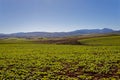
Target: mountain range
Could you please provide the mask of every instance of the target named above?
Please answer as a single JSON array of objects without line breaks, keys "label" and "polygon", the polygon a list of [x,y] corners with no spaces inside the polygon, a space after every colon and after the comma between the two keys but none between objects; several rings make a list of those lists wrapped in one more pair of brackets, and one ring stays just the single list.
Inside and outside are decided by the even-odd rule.
[{"label": "mountain range", "polygon": [[92,34],[100,34],[113,33],[120,33],[119,29],[118,31],[107,28],[103,28],[105,29],[86,29],[78,30],[67,32],[25,32],[27,33],[23,32],[19,33],[3,34],[0,34],[0,38],[4,38],[15,37],[23,37],[27,38],[32,37],[60,37],[73,36],[81,35]]}]

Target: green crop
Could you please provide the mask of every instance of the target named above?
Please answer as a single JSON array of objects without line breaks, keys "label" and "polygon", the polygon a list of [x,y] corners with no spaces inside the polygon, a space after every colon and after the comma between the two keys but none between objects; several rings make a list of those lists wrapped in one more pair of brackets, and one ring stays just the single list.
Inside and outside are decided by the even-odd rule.
[{"label": "green crop", "polygon": [[97,45],[95,46],[101,45],[101,46],[105,45],[106,47],[106,45],[113,46],[120,46],[120,36],[110,36],[106,37],[102,37],[92,38],[80,40],[78,41],[82,43],[82,44],[91,45]]},{"label": "green crop", "polygon": [[21,80],[35,80],[39,79],[44,80],[100,80],[119,80],[120,78],[120,46],[116,45],[118,46],[112,45],[114,46],[104,46],[106,45],[101,46],[97,46],[75,45],[65,45],[45,44],[31,44],[33,43],[27,44],[21,44],[15,43],[17,44],[0,44],[0,79],[3,80],[12,80],[16,79]]}]

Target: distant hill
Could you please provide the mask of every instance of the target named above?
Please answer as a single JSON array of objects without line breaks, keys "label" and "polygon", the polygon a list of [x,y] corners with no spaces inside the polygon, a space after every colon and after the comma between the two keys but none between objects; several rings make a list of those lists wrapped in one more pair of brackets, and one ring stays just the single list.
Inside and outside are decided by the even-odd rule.
[{"label": "distant hill", "polygon": [[86,29],[78,30],[70,32],[68,32],[72,34],[70,35],[80,35],[83,34],[81,35],[86,34],[100,34],[107,33],[114,32],[114,30],[106,28],[102,29]]},{"label": "distant hill", "polygon": [[120,31],[116,31],[111,29],[105,28],[103,29],[85,29],[79,30],[68,32],[32,32],[22,33],[24,32],[19,33],[5,34],[0,34],[0,38],[14,37],[23,37],[27,38],[32,37],[59,37],[72,36],[82,35],[89,34],[99,34],[112,33],[120,33]]},{"label": "distant hill", "polygon": [[120,31],[113,31],[115,32],[111,32],[111,34],[119,34],[120,36]]}]

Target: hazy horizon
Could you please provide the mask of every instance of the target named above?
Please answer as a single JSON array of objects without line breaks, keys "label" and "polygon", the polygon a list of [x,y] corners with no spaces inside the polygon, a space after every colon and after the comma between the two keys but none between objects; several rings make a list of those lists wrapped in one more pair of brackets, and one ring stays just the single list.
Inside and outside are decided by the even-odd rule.
[{"label": "hazy horizon", "polygon": [[5,33],[5,34],[9,33],[24,32],[36,32],[34,31],[41,32],[66,32],[83,29],[97,29],[108,28],[116,30],[120,30],[120,0],[18,0],[0,0],[0,33]]},{"label": "hazy horizon", "polygon": [[[1,34],[10,34],[19,33],[23,33],[36,32],[46,32],[51,33],[55,33],[59,32],[57,33],[62,32],[70,32],[78,30],[89,30],[98,29],[102,30],[103,29],[110,29],[112,28],[93,28],[89,29],[79,29],[67,31],[29,31],[27,32],[28,31],[24,32],[20,31],[22,32],[17,32],[5,33],[0,33]],[[116,31],[120,31],[119,29],[112,29],[112,30]]]}]

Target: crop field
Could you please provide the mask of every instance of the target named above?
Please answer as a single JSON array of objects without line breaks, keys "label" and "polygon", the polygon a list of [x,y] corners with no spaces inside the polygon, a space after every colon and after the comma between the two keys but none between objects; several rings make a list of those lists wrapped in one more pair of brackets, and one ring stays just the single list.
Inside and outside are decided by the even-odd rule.
[{"label": "crop field", "polygon": [[[95,38],[79,40],[79,42],[87,45],[66,45],[58,44],[60,45],[54,44],[37,44],[28,42],[27,44],[25,43],[22,44],[17,42],[14,44],[7,42],[9,43],[4,42],[4,39],[3,41],[4,43],[1,42],[0,45],[0,80],[120,80],[120,44],[119,39],[120,41],[120,36],[113,36],[111,37]],[[100,42],[100,45],[97,43]]]},{"label": "crop field", "polygon": [[108,46],[106,45],[111,46],[120,46],[120,36],[109,36],[107,37],[102,37],[98,38],[100,37],[96,38],[92,38],[80,40],[81,43],[87,45],[96,45],[97,47],[97,45],[101,46],[99,45],[104,46],[102,45]]}]

